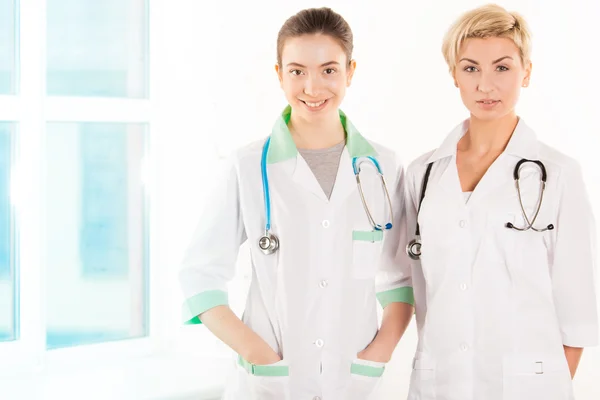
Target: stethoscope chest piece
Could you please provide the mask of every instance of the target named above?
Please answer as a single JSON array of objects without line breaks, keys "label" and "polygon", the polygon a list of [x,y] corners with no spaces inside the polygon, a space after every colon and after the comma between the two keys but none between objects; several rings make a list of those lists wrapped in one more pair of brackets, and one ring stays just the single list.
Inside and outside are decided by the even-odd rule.
[{"label": "stethoscope chest piece", "polygon": [[264,236],[259,239],[259,246],[261,250],[265,255],[269,255],[274,253],[279,247],[279,241],[277,237],[273,234],[267,231]]},{"label": "stethoscope chest piece", "polygon": [[415,239],[411,240],[408,244],[406,248],[407,255],[413,260],[419,260],[421,255],[421,247],[422,243],[421,242],[420,237],[416,237]]}]

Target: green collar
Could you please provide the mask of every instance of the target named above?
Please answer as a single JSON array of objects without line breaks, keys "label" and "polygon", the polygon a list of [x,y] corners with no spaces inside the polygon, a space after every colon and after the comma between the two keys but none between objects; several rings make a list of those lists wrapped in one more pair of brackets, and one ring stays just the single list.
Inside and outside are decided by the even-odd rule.
[{"label": "green collar", "polygon": [[[291,116],[291,108],[288,104],[272,128],[271,139],[267,159],[267,163],[271,164],[297,157],[298,151],[287,126]],[[372,146],[358,131],[347,118],[344,112],[339,110],[340,119],[346,133],[346,144],[350,157],[359,157],[376,156],[377,154],[375,150]]]}]

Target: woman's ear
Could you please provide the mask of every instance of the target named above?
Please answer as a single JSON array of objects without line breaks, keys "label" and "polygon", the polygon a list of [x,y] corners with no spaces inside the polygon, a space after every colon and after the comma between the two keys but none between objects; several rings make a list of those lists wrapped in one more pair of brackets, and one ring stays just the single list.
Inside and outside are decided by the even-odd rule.
[{"label": "woman's ear", "polygon": [[282,70],[279,64],[280,63],[276,63],[274,67],[280,83],[280,85],[281,87],[283,83],[282,74]]},{"label": "woman's ear", "polygon": [[530,83],[530,80],[532,68],[532,63],[530,62],[525,65],[525,75],[523,79],[522,86],[524,87],[528,87]]},{"label": "woman's ear", "polygon": [[354,73],[356,69],[356,62],[355,60],[351,60],[349,63],[348,67],[347,78],[347,86],[348,88],[351,84]]}]

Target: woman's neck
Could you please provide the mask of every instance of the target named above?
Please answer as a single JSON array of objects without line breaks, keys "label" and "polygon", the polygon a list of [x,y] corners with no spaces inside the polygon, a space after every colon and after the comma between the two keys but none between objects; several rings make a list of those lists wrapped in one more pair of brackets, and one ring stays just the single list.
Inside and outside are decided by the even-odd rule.
[{"label": "woman's neck", "polygon": [[518,118],[514,112],[504,117],[492,120],[482,120],[471,116],[468,132],[459,142],[457,150],[483,156],[492,153],[499,154],[503,152],[507,145],[518,122]]},{"label": "woman's neck", "polygon": [[337,112],[329,116],[325,116],[313,122],[299,117],[292,113],[288,126],[289,129],[297,148],[308,149],[319,149],[328,148],[340,143],[345,139],[345,131]]}]

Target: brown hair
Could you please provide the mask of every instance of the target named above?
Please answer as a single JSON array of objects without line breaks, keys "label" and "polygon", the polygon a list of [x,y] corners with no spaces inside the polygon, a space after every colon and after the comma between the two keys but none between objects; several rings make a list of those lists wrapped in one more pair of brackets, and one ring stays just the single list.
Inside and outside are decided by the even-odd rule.
[{"label": "brown hair", "polygon": [[277,62],[281,67],[282,57],[282,52],[286,39],[311,34],[321,34],[328,35],[337,40],[345,52],[349,63],[351,62],[353,49],[353,35],[350,27],[343,17],[326,6],[321,8],[316,8],[304,9],[286,20],[279,32],[277,40]]}]

